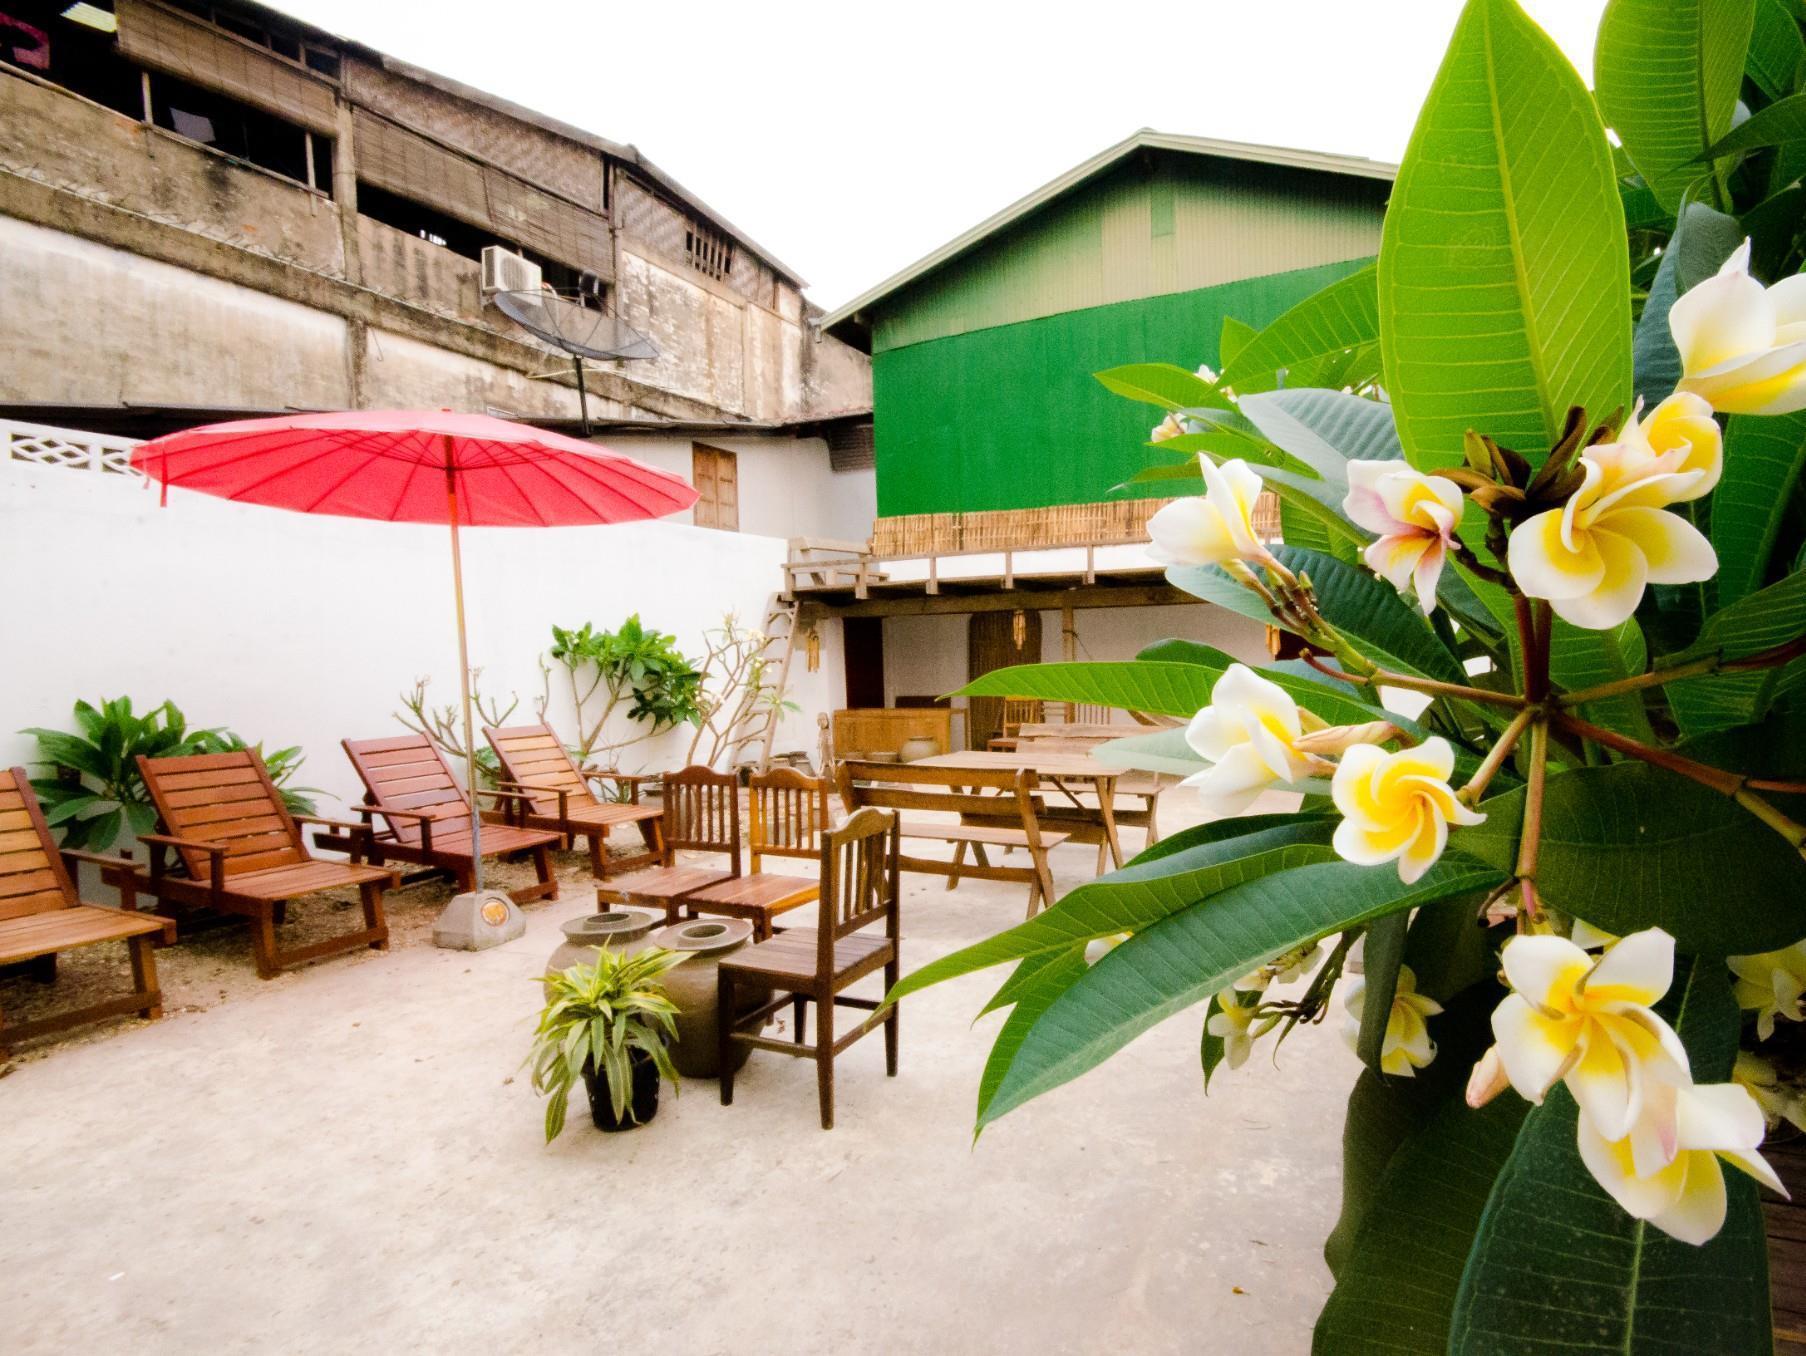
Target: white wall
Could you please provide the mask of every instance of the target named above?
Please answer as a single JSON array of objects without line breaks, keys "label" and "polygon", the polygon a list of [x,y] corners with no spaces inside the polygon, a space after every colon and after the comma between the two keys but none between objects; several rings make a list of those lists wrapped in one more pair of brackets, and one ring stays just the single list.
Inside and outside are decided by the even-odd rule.
[{"label": "white wall", "polygon": [[[20,727],[69,728],[72,702],[127,694],[143,706],[172,698],[196,724],[229,726],[247,738],[306,749],[302,781],[348,801],[357,787],[338,740],[400,734],[398,696],[424,675],[440,703],[456,700],[456,655],[447,535],[443,528],[304,516],[174,491],[161,509],[157,492],[128,477],[0,461],[0,576],[13,584],[0,593],[0,767],[31,760],[36,746]],[[589,528],[468,530],[463,536],[472,661],[485,693],[519,693],[518,717],[531,719],[551,624],[615,626],[630,612],[677,637],[687,653],[700,653],[703,632],[731,608],[756,627],[780,583],[785,544],[777,539],[660,522]],[[838,626],[822,626],[822,665],[808,674],[800,645],[789,696],[802,707],[779,728],[778,749],[816,750],[816,714],[843,705],[844,673]],[[625,766],[654,771],[675,767],[689,741],[682,730],[634,749]],[[568,733],[568,702],[556,691],[550,719]]]},{"label": "white wall", "polygon": [[[785,437],[740,438],[706,435],[693,440],[737,454],[740,532],[776,537],[811,536],[862,542],[870,536],[876,511],[875,471],[834,472],[824,439]],[[612,432],[600,438],[607,446],[692,480],[692,438]]]}]

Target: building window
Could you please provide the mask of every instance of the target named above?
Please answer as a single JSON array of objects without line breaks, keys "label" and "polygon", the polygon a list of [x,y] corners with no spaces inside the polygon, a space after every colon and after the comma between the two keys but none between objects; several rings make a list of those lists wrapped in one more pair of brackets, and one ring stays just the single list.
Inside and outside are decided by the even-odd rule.
[{"label": "building window", "polygon": [[224,95],[154,71],[148,75],[152,121],[159,127],[330,195],[332,182],[332,139],[305,130],[289,122]]},{"label": "building window", "polygon": [[340,58],[336,49],[306,39],[299,26],[286,25],[276,16],[252,15],[237,7],[219,6],[185,0],[171,0],[176,6],[197,17],[206,20],[244,40],[332,79],[340,76]]},{"label": "building window", "polygon": [[733,266],[734,246],[731,239],[692,219],[686,223],[685,238],[685,261],[692,267],[718,280],[725,279]]},{"label": "building window", "polygon": [[692,457],[693,484],[699,494],[694,509],[695,525],[729,531],[739,531],[737,480],[737,457],[735,453],[701,444],[693,444]]},{"label": "building window", "polygon": [[79,4],[42,3],[38,0],[0,0],[0,60],[136,120],[144,115],[140,72],[119,54],[114,33],[114,16],[110,3]]}]

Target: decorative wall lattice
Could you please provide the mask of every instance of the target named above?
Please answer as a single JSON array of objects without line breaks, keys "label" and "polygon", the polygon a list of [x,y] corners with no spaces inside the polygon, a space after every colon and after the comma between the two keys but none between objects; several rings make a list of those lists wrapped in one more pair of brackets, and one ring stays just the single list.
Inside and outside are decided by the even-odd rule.
[{"label": "decorative wall lattice", "polygon": [[130,465],[130,453],[139,440],[10,420],[0,420],[0,462],[18,462],[102,474],[117,474],[142,478]]}]

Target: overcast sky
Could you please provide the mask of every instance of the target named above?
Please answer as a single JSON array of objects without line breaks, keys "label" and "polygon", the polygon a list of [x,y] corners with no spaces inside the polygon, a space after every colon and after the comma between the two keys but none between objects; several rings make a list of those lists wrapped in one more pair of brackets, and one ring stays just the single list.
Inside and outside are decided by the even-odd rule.
[{"label": "overcast sky", "polygon": [[[810,282],[810,298],[830,310],[1138,127],[1397,160],[1460,7],[1459,0],[1153,0],[1078,6],[941,0],[727,3],[706,0],[626,5],[588,0],[383,0],[274,0],[280,8],[316,25],[637,148]],[[1590,82],[1592,40],[1603,0],[1525,0]]]}]

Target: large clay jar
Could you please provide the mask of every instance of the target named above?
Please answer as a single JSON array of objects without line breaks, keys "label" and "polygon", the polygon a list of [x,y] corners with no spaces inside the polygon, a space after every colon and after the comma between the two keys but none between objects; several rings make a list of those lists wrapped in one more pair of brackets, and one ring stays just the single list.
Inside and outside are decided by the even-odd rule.
[{"label": "large clay jar", "polygon": [[912,736],[904,741],[899,751],[900,762],[911,763],[937,755],[940,751],[939,741],[932,737],[924,736]]},{"label": "large clay jar", "polygon": [[607,947],[630,955],[651,947],[650,932],[662,919],[660,914],[640,909],[614,908],[600,912],[580,916],[564,923],[561,928],[565,939],[547,960],[546,974],[558,973],[574,965],[593,963],[595,948]]},{"label": "large clay jar", "polygon": [[[677,1040],[669,1052],[680,1075],[697,1078],[719,1078],[718,1041],[719,1037],[717,972],[720,960],[747,945],[754,929],[750,920],[707,917],[664,927],[649,938],[652,945],[686,954],[688,959],[663,975],[659,981],[680,1011],[676,1019]],[[763,994],[749,991],[741,1010],[749,1012],[760,1005]],[[751,1052],[748,1046],[735,1047],[734,1069],[742,1067]]]}]

